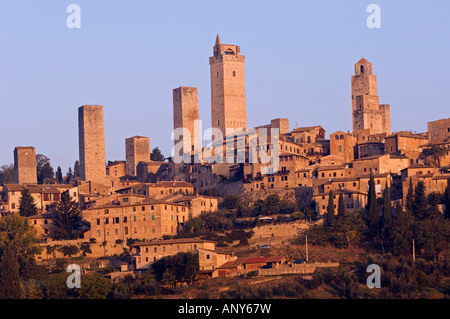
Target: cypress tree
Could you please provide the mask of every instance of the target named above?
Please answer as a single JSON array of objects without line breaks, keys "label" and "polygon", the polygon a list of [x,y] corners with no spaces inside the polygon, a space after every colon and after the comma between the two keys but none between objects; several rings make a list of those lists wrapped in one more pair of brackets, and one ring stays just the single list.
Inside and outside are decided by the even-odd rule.
[{"label": "cypress tree", "polygon": [[335,211],[334,207],[333,194],[331,190],[330,189],[329,196],[329,197],[327,209],[327,214],[326,218],[327,226],[331,227],[334,225],[335,217]]},{"label": "cypress tree", "polygon": [[416,220],[425,220],[429,215],[427,201],[425,193],[425,187],[423,181],[419,181],[416,186],[414,195],[413,208],[413,215],[415,216]]},{"label": "cypress tree", "polygon": [[446,218],[450,218],[450,177],[447,181],[447,186],[444,195],[444,199],[445,209],[444,214]]},{"label": "cypress tree", "polygon": [[37,215],[39,211],[38,210],[37,206],[33,197],[27,188],[24,188],[21,193],[21,197],[19,200],[19,214],[22,216],[27,217],[35,215]]},{"label": "cypress tree", "polygon": [[379,227],[379,216],[377,202],[376,194],[374,177],[373,174],[371,174],[369,182],[368,204],[369,229],[370,229],[372,235],[374,236],[378,233]]},{"label": "cypress tree", "polygon": [[406,203],[405,208],[408,213],[412,215],[413,215],[413,211],[414,195],[414,189],[411,177],[409,181],[409,185],[408,192],[406,198]]},{"label": "cypress tree", "polygon": [[386,180],[386,184],[383,197],[384,202],[383,209],[383,224],[387,227],[391,227],[392,223],[392,212],[390,194],[390,189]]},{"label": "cypress tree", "polygon": [[346,211],[345,206],[343,193],[342,190],[339,197],[338,206],[338,219],[342,219],[345,215]]}]

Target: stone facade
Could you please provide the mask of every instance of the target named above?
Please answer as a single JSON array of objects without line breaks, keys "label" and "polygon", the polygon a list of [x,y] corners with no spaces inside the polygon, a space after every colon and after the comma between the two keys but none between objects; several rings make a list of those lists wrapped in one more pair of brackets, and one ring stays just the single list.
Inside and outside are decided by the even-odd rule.
[{"label": "stone facade", "polygon": [[377,77],[373,73],[373,64],[363,58],[355,64],[355,75],[352,76],[352,103],[353,125],[353,131],[364,129],[369,129],[373,133],[383,133],[390,134],[390,106],[384,104],[380,105],[377,90]]},{"label": "stone facade", "polygon": [[222,44],[219,36],[217,36],[213,56],[209,58],[211,81],[211,115],[212,123],[211,127],[220,129],[223,134],[226,135],[226,129],[247,129],[246,107],[245,84],[245,73],[244,69],[245,61],[245,56],[240,54],[240,46],[234,45]]},{"label": "stone facade", "polygon": [[14,151],[14,161],[15,183],[18,184],[37,184],[36,158],[36,153],[35,148],[30,146],[31,147],[16,147]]},{"label": "stone facade", "polygon": [[146,162],[150,161],[150,139],[147,137],[137,136],[126,138],[125,142],[126,148],[126,175],[131,176],[137,176],[137,167],[138,163],[142,161]]},{"label": "stone facade", "polygon": [[447,119],[435,120],[437,121],[428,122],[428,126],[429,140],[430,143],[437,143],[446,141],[450,141],[450,118],[445,118]]},{"label": "stone facade", "polygon": [[155,239],[160,238],[164,235],[176,235],[179,227],[188,220],[189,207],[185,205],[154,200],[155,199],[144,199],[141,201],[130,204],[124,200],[125,196],[120,203],[112,202],[108,204],[99,206],[94,206],[83,211],[83,218],[90,223],[90,228],[89,232],[85,233],[85,239],[95,238],[97,242],[105,242],[103,241],[115,242],[119,240],[126,242],[128,238],[151,239]]},{"label": "stone facade", "polygon": [[106,170],[105,147],[104,124],[103,105],[85,105],[78,108],[79,138],[80,175],[82,181],[94,181],[98,183],[106,184]]}]

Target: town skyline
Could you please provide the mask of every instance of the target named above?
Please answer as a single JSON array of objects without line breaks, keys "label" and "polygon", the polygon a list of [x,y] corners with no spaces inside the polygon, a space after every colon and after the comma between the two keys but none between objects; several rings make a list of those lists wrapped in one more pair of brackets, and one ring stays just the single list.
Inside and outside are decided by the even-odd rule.
[{"label": "town skyline", "polygon": [[[74,80],[61,81],[58,86],[63,95],[54,86],[39,91],[37,81],[40,67],[20,72],[22,80],[12,73],[12,66],[25,67],[36,58],[31,57],[20,66],[15,59],[6,69],[2,94],[5,104],[16,98],[17,107],[13,110],[7,110],[5,115],[11,119],[5,126],[17,121],[24,109],[31,113],[30,119],[23,119],[23,124],[14,136],[1,142],[1,165],[12,164],[14,146],[36,146],[36,152],[50,157],[53,167],[61,166],[64,173],[78,158],[78,147],[76,121],[76,110],[79,106],[89,104],[102,104],[105,108],[106,160],[124,160],[125,138],[137,135],[150,136],[150,146],[160,148],[165,156],[169,156],[172,146],[170,135],[172,128],[172,89],[181,86],[193,86],[199,89],[199,112],[204,128],[210,126],[210,91],[207,59],[212,53],[215,36],[219,33],[225,43],[236,43],[242,47],[243,54],[247,56],[246,87],[248,126],[253,127],[263,124],[274,118],[289,118],[292,127],[322,125],[328,134],[338,130],[351,131],[351,105],[350,78],[354,63],[364,56],[374,64],[374,74],[378,75],[380,97],[391,104],[392,132],[406,130],[425,132],[427,122],[448,117],[445,113],[445,105],[436,102],[440,97],[432,92],[448,84],[448,79],[421,77],[434,70],[423,70],[425,63],[417,67],[416,77],[410,78],[411,69],[405,69],[404,60],[391,46],[391,56],[384,50],[373,47],[387,39],[393,40],[391,32],[386,32],[392,25],[389,5],[380,4],[383,9],[383,27],[378,30],[368,29],[364,24],[367,14],[363,5],[343,8],[339,7],[324,9],[323,18],[330,18],[342,10],[360,11],[361,17],[352,19],[351,26],[361,25],[354,31],[366,35],[360,49],[335,50],[332,54],[320,53],[320,59],[311,59],[311,52],[305,49],[308,40],[300,44],[295,41],[282,43],[275,34],[255,33],[254,37],[247,37],[250,30],[236,33],[236,27],[225,28],[221,25],[214,30],[192,34],[188,37],[173,37],[163,60],[163,49],[158,47],[157,57],[163,69],[169,68],[166,74],[153,72],[154,76],[145,76],[153,85],[140,81],[150,66],[155,67],[152,59],[145,60],[145,53],[153,53],[148,46],[139,56],[141,70],[133,63],[134,69],[124,70],[131,62],[125,59],[135,55],[142,43],[135,41],[122,56],[123,62],[115,61],[114,66],[128,76],[118,81],[122,77],[118,74],[108,81],[96,81],[94,76],[84,83],[78,81],[80,76],[89,74],[86,69],[77,73],[70,64],[66,62],[68,75],[74,74]],[[88,36],[89,32],[105,31],[99,24],[104,18],[93,24],[91,15],[94,8],[81,1],[83,22],[81,30],[68,30],[63,23],[62,29],[49,34],[54,37],[64,36],[70,38],[63,41],[74,41],[79,45],[93,36]],[[96,57],[82,54],[82,58],[96,75],[113,61],[102,62]],[[422,85],[423,90],[411,90],[409,96],[401,93],[414,80]],[[287,24],[279,24],[284,40],[293,34]],[[35,99],[43,112],[39,116],[28,101]],[[88,94],[77,94],[70,92],[68,82]],[[45,62],[51,68],[53,76],[58,74],[55,68],[62,60],[55,63]],[[426,98],[432,105],[425,110],[418,105]],[[50,101],[46,108],[44,101],[49,99],[44,96],[68,96]],[[271,57],[283,50],[281,56],[298,57],[294,60]],[[61,137],[51,134],[52,129],[65,129]],[[444,47],[438,55],[434,49],[430,59],[446,53],[448,49]],[[309,4],[305,7],[315,13],[320,12],[316,6]],[[26,97],[16,94],[22,90],[30,90],[31,94]],[[51,125],[36,121],[41,118],[50,118]],[[440,64],[438,74],[444,73],[448,65]],[[417,59],[423,52],[410,52]],[[56,22],[51,22],[44,28],[56,27]],[[46,42],[50,40],[45,33],[40,36]],[[22,48],[32,44],[22,40]],[[309,50],[314,51],[323,44],[317,44]],[[10,18],[4,18],[2,23],[11,23]],[[331,94],[322,94],[321,87]],[[406,30],[396,25],[398,32]],[[94,60],[99,64],[98,68],[93,67]],[[324,77],[321,69],[329,71]],[[146,30],[142,28],[139,34],[144,35]],[[63,12],[61,22],[68,15]],[[399,68],[389,69],[393,63]],[[28,14],[37,13],[30,8]],[[111,6],[111,13],[118,8]],[[118,92],[125,93],[118,99]],[[125,109],[133,112],[122,114]],[[294,49],[286,52],[286,46]],[[64,105],[57,109],[54,104]],[[184,58],[174,60],[177,55]],[[52,8],[54,14],[59,8]],[[409,109],[407,118],[403,115]],[[106,53],[107,45],[101,52]],[[78,62],[72,59],[74,66]],[[297,81],[291,81],[294,75]],[[410,10],[419,8],[412,6]],[[324,112],[331,116],[323,116]]]}]

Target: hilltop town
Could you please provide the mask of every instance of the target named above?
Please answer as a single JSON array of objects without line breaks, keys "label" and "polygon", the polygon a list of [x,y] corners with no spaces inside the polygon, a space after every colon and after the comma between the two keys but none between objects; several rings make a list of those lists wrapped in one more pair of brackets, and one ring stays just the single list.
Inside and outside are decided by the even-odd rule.
[{"label": "hilltop town", "polygon": [[[181,86],[173,90],[173,105],[174,153],[165,160],[151,160],[151,137],[133,136],[125,140],[126,158],[106,162],[105,152],[104,113],[109,111],[101,105],[84,105],[78,108],[79,140],[79,175],[60,183],[38,183],[36,167],[37,150],[32,146],[17,146],[14,150],[15,182],[0,186],[1,196],[0,209],[3,220],[23,211],[24,193],[32,196],[37,213],[25,217],[36,231],[40,251],[36,255],[37,262],[51,269],[57,260],[70,259],[87,273],[94,269],[111,267],[117,269],[107,274],[112,281],[138,274],[164,258],[192,252],[198,259],[198,278],[235,277],[255,272],[260,276],[313,273],[316,268],[339,267],[339,258],[315,258],[312,264],[304,254],[305,244],[301,236],[308,228],[329,223],[331,208],[337,215],[342,202],[346,214],[361,214],[370,204],[371,182],[378,202],[377,213],[381,219],[387,208],[383,201],[388,198],[389,212],[394,218],[407,209],[410,186],[422,185],[427,198],[433,194],[440,194],[435,207],[443,217],[449,209],[444,194],[448,191],[450,176],[450,117],[429,122],[427,132],[391,131],[390,104],[380,104],[374,65],[363,57],[354,64],[354,73],[343,81],[351,80],[352,131],[327,132],[320,124],[292,128],[289,118],[277,118],[253,128],[247,127],[245,84],[245,58],[238,45],[223,44],[218,35],[209,61],[211,73],[211,134],[214,138],[210,145],[202,145],[201,138],[197,88]],[[67,207],[74,203],[81,213],[81,219],[73,233],[64,235],[57,231],[62,202]],[[302,244],[295,252],[288,249],[296,240]]]}]

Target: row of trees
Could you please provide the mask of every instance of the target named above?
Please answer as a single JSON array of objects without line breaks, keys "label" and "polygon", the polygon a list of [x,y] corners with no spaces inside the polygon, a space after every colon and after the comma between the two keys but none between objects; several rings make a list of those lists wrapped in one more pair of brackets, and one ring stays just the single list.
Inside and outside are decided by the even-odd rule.
[{"label": "row of trees", "polygon": [[[421,180],[414,186],[411,180],[406,198],[405,208],[398,205],[393,210],[391,206],[390,190],[387,183],[382,198],[377,198],[375,191],[375,183],[372,175],[369,182],[368,202],[365,210],[351,213],[347,212],[344,203],[343,192],[339,196],[336,215],[333,193],[330,191],[325,222],[323,226],[312,227],[308,233],[312,243],[323,245],[332,244],[341,248],[350,246],[352,242],[357,243],[365,242],[382,251],[390,251],[398,255],[411,255],[413,240],[418,254],[430,256],[439,259],[444,251],[448,249],[448,243],[450,239],[450,186],[447,186],[444,194],[431,193],[427,197],[424,184]],[[445,203],[445,210],[443,215],[439,210],[439,203]],[[304,241],[304,236],[299,238],[300,242]]]}]

